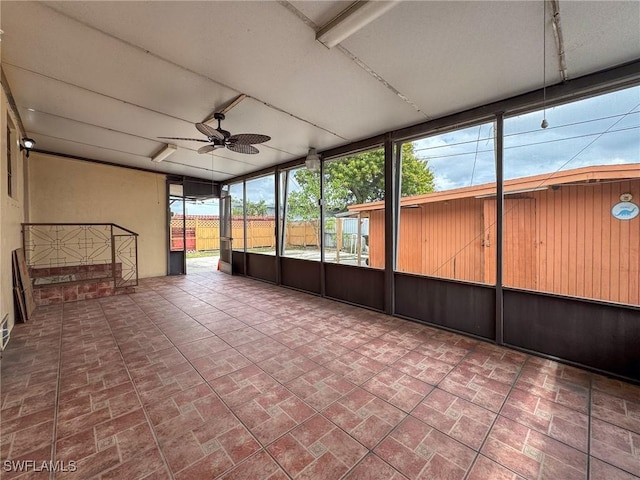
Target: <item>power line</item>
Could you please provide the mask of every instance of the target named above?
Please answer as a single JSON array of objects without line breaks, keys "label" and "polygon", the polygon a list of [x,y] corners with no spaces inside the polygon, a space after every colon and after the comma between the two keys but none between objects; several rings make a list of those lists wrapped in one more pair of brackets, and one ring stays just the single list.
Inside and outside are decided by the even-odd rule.
[{"label": "power line", "polygon": [[[618,124],[627,115],[624,115],[612,124],[604,131],[600,133],[596,137],[554,171],[545,176],[534,189],[542,186],[546,182],[555,176],[559,172],[598,140],[605,134],[614,132],[611,128]],[[470,241],[439,266],[434,272],[434,275],[436,273],[451,261],[455,259],[458,255],[479,238],[484,235],[484,233],[494,226],[496,222],[495,221],[484,230],[484,231],[477,235]],[[503,212],[503,218],[512,210],[516,207],[513,205]],[[631,109],[631,112],[640,106],[640,103]]]},{"label": "power line", "polygon": [[[609,127],[581,149],[573,156],[563,164],[554,172],[550,173],[547,178],[541,181],[540,186],[545,181],[550,178],[576,158],[583,152],[592,145],[604,135],[607,133],[614,132],[610,129],[612,128],[621,121],[622,121],[624,117],[622,117],[612,124]],[[638,108],[639,104],[631,110]],[[629,128],[638,128],[639,126],[634,127]]]},{"label": "power line", "polygon": [[[640,109],[639,111],[633,111],[623,114],[609,116],[603,117],[560,125],[546,128],[546,132],[571,126],[575,126],[609,119],[629,116],[630,115],[640,113]],[[478,140],[469,140],[466,141],[451,143],[444,145],[433,146],[416,149],[414,149],[414,152],[422,152],[428,150],[432,150],[461,145],[476,143]],[[539,133],[540,131],[538,127],[537,129],[511,133],[504,135],[504,138],[533,133]],[[480,138],[482,141],[495,139],[493,136]],[[430,138],[434,138],[432,137],[425,137],[425,139]],[[448,132],[452,134],[456,132]],[[422,140],[417,140],[416,142]]]},{"label": "power line", "polygon": [[481,131],[482,125],[479,126],[478,135],[478,139],[476,142],[476,148],[473,166],[471,174],[470,186],[473,185],[473,180],[475,172],[478,155],[480,138]]},{"label": "power line", "polygon": [[[604,134],[616,133],[640,128],[640,124],[635,126],[627,127],[619,129],[602,132],[581,135],[543,141],[505,147],[504,150],[553,143],[555,143],[575,139],[597,136],[601,136]],[[428,160],[453,157],[469,155],[475,154],[473,152],[465,152],[461,153],[455,153],[442,155],[428,156],[422,159]],[[494,152],[494,149],[488,149],[484,150],[478,150],[477,153],[481,153]],[[551,129],[548,127],[547,131]]]},{"label": "power line", "polygon": [[[576,122],[569,123],[556,126],[552,127],[547,127],[546,131],[562,128],[590,123],[605,120],[621,117],[625,117],[631,115],[640,113],[640,110],[636,111],[632,111],[624,114],[614,115],[587,120]],[[519,132],[509,133],[511,134],[505,134],[504,137],[508,137],[527,134],[540,132],[540,128],[536,128],[536,129]]]}]

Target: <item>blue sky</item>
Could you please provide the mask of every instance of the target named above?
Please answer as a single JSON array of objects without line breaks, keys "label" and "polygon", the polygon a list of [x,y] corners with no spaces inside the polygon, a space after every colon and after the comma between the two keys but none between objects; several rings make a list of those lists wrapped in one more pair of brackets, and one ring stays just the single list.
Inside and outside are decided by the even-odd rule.
[{"label": "blue sky", "polygon": [[[186,202],[186,213],[189,215],[219,215],[219,199],[209,199],[204,201],[190,202]],[[171,211],[178,213],[182,213],[182,206],[180,202],[177,202],[171,205]]]},{"label": "blue sky", "polygon": [[[547,109],[544,115],[542,110],[505,119],[504,170],[505,179],[548,173],[592,165],[599,165],[640,162],[640,86],[634,88]],[[486,183],[495,181],[495,172],[493,134],[493,124],[489,123],[439,135],[414,142],[417,156],[427,161],[430,168],[435,175],[436,189],[442,190]],[[540,127],[543,118],[547,119],[549,125],[545,130]]]}]

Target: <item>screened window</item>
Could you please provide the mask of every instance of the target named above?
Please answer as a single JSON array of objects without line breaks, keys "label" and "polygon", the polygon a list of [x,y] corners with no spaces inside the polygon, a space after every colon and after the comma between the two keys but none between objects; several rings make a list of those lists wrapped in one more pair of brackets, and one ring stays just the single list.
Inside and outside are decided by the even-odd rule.
[{"label": "screened window", "polygon": [[[638,305],[640,300],[640,147],[640,86],[505,119],[505,142],[504,285],[512,287]],[[549,122],[546,129],[540,128],[543,117]]]},{"label": "screened window", "polygon": [[281,255],[309,260],[320,261],[320,238],[321,234],[319,201],[320,197],[320,171],[311,171],[305,167],[301,167],[280,172],[280,186],[283,226],[281,230]]},{"label": "screened window", "polygon": [[495,132],[494,123],[486,123],[479,125],[455,130],[402,144],[401,167],[401,206],[399,215],[398,252],[396,269],[402,272],[482,283],[495,283],[496,258],[495,231],[496,192],[495,173]]},{"label": "screened window", "polygon": [[375,149],[325,162],[323,199],[325,220],[324,227],[324,260],[328,262],[377,268],[384,268],[384,195],[385,191],[384,164],[384,148]]},{"label": "screened window", "polygon": [[244,239],[244,183],[236,183],[229,186],[229,194],[231,198],[232,230],[232,249],[237,250],[244,251],[245,240]]},{"label": "screened window", "polygon": [[246,251],[251,252],[275,255],[276,242],[275,241],[275,210],[276,206],[275,197],[275,174],[265,176],[246,181],[245,215],[246,227]]}]

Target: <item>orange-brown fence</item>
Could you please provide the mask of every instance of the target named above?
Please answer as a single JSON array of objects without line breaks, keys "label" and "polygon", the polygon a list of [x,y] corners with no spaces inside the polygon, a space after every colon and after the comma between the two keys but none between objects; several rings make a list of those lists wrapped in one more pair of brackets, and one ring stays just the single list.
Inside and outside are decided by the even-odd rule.
[{"label": "orange-brown fence", "polygon": [[[218,216],[187,215],[184,221],[186,237],[186,251],[208,251],[220,249],[219,239],[220,225]],[[248,217],[247,222],[247,248],[275,248],[275,219],[271,217]],[[317,246],[319,242],[318,222],[299,222],[287,222],[286,238],[286,247]],[[180,250],[184,248],[182,231],[183,217],[179,215],[173,215],[171,222],[171,250]],[[233,249],[244,249],[244,224],[242,218],[233,217],[232,222]]]},{"label": "orange-brown fence", "polygon": [[[640,197],[640,180],[621,181],[568,185],[506,196],[504,204],[504,247],[503,282],[506,286],[636,305],[640,304],[640,216],[630,220],[613,218],[611,210],[623,194],[632,193],[634,199]],[[495,198],[477,198],[472,196],[447,201],[427,203],[401,210],[398,258],[398,271],[491,284],[495,283],[496,255]],[[384,264],[384,210],[370,211],[370,266],[381,268]]]},{"label": "orange-brown fence", "polygon": [[287,222],[285,237],[286,246],[293,247],[298,247],[319,246],[320,230],[319,221],[303,221],[291,222]]}]

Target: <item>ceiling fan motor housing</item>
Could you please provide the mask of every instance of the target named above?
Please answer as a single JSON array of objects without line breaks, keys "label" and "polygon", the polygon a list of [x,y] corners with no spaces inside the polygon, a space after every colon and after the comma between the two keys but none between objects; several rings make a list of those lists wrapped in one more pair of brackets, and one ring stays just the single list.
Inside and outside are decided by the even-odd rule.
[{"label": "ceiling fan motor housing", "polygon": [[221,121],[225,119],[225,115],[222,113],[217,112],[215,113],[214,114],[214,119],[218,120],[218,126],[216,130],[222,134],[224,136],[225,140],[232,135],[231,134],[231,133],[221,128]]}]

